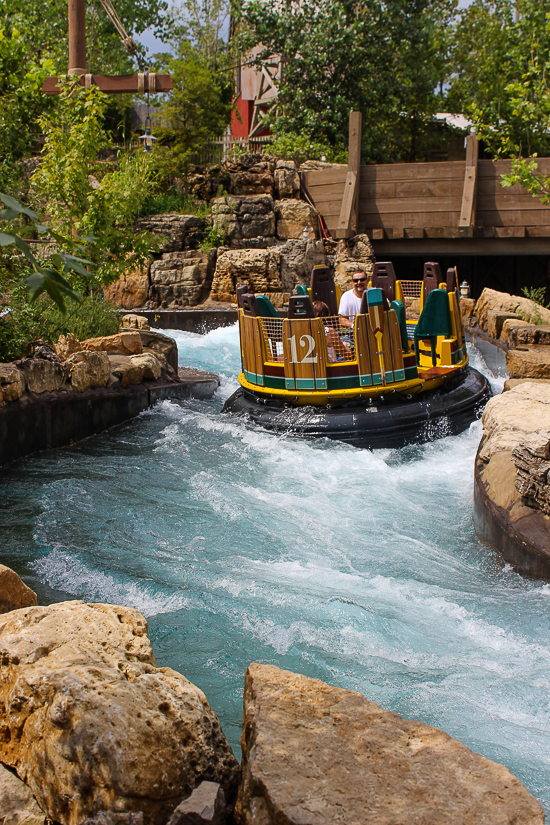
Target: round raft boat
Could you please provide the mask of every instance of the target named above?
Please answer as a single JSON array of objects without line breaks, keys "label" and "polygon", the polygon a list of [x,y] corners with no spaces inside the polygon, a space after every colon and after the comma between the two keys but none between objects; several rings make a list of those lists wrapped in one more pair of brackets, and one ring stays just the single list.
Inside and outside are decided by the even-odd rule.
[{"label": "round raft boat", "polygon": [[[266,296],[255,296],[245,285],[238,289],[240,341],[243,370],[239,376],[240,389],[227,400],[223,412],[243,416],[270,431],[341,440],[359,447],[399,447],[461,433],[480,415],[491,393],[487,379],[469,366],[458,296],[456,270],[450,269],[444,282],[437,263],[425,264],[423,281],[397,281],[391,263],[377,263],[369,289],[363,295],[361,310],[349,327],[337,314],[340,294],[328,267],[314,267],[309,290],[289,298],[287,316],[281,318]],[[316,317],[313,301],[322,301],[330,310],[324,317]],[[415,317],[407,318],[406,303],[410,306]]]}]

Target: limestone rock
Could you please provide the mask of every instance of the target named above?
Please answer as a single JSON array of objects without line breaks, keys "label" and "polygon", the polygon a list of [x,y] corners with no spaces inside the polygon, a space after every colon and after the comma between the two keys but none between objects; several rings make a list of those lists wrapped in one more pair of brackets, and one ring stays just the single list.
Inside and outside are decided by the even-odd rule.
[{"label": "limestone rock", "polygon": [[143,380],[145,368],[143,364],[134,363],[131,356],[119,355],[109,355],[110,371],[114,376],[120,380],[120,386],[125,387],[131,384],[140,384]]},{"label": "limestone rock", "polygon": [[81,343],[73,333],[69,333],[66,336],[61,334],[56,345],[54,345],[57,353],[63,362],[70,356],[78,352],[82,351],[83,348]]},{"label": "limestone rock", "polygon": [[61,361],[46,360],[35,358],[26,358],[18,362],[20,369],[23,374],[26,387],[29,391],[39,394],[45,392],[52,392],[60,389],[66,380],[67,370]]},{"label": "limestone rock", "polygon": [[280,276],[283,289],[289,291],[294,291],[296,285],[301,283],[309,285],[313,266],[326,263],[326,258],[324,244],[322,240],[304,240],[290,239],[278,248],[280,259]]},{"label": "limestone rock", "polygon": [[155,331],[140,330],[139,333],[144,352],[151,350],[162,362],[161,355],[165,359],[168,365],[177,372],[178,368],[178,348],[175,339],[162,333]]},{"label": "limestone rock", "polygon": [[82,392],[90,388],[105,387],[108,382],[111,370],[108,353],[101,351],[98,352],[85,350],[71,355],[65,362],[70,371],[69,375],[72,386],[78,392]]},{"label": "limestone rock", "polygon": [[131,608],[74,601],[43,607],[29,607],[0,617],[0,760],[16,769],[33,793],[42,809],[55,821],[65,825],[76,825],[99,811],[142,812],[148,825],[164,825],[172,811],[203,780],[218,782],[232,800],[239,768],[216,718],[202,692],[181,675],[169,668],[157,668],[147,633],[147,623],[141,614]]},{"label": "limestone rock", "polygon": [[273,185],[274,181],[272,172],[267,164],[267,168],[260,162],[245,171],[230,172],[230,193],[236,195],[273,194]]},{"label": "limestone rock", "polygon": [[291,239],[304,239],[304,230],[307,230],[307,239],[314,239],[318,237],[318,221],[316,211],[308,204],[304,201],[292,199],[283,199],[275,202],[274,207],[277,220],[277,237],[282,240]]},{"label": "limestone rock", "polygon": [[37,599],[36,595],[20,578],[15,572],[8,567],[0,564],[0,613],[5,613],[25,607],[32,606],[37,604]]},{"label": "limestone rock", "polygon": [[236,301],[236,287],[246,282],[254,293],[267,292],[282,292],[279,271],[280,254],[278,250],[273,249],[257,250],[227,250],[219,251],[211,292],[213,298],[220,301]]},{"label": "limestone rock", "polygon": [[276,227],[276,223],[273,198],[267,194],[236,197],[230,195],[215,199],[212,203],[213,213],[213,224],[216,230],[225,237],[225,242],[232,247],[242,241],[249,242],[255,239],[274,239]]},{"label": "limestone rock", "polygon": [[168,240],[162,248],[162,252],[171,252],[180,251],[188,247],[197,247],[206,236],[207,232],[207,225],[205,220],[194,215],[183,215],[176,213],[167,213],[158,215],[152,215],[138,219],[136,225],[138,229],[165,236]]},{"label": "limestone rock", "polygon": [[143,369],[143,378],[146,380],[155,380],[159,378],[161,374],[161,363],[154,353],[144,353],[140,355],[130,356],[132,364]]},{"label": "limestone rock", "polygon": [[179,306],[196,306],[207,293],[210,287],[215,266],[216,250],[212,250],[208,253],[203,253],[199,250],[187,250],[182,252],[164,253],[162,257],[151,265],[151,279],[152,283],[150,293],[152,300],[164,306],[172,305]]},{"label": "limestone rock", "polygon": [[294,161],[288,161],[278,160],[276,166],[274,177],[276,191],[280,199],[295,198],[299,197],[300,189],[300,179],[296,169],[296,165]]},{"label": "limestone rock", "polygon": [[529,506],[537,508],[550,515],[550,486],[548,476],[550,469],[550,430],[537,430],[524,438],[522,442],[513,450],[512,455],[516,469],[516,477],[515,486],[522,498],[523,503]]},{"label": "limestone rock", "polygon": [[500,337],[511,348],[538,345],[550,346],[550,325],[540,325],[528,324],[523,321],[515,319],[507,319],[503,324]]},{"label": "limestone rock", "polygon": [[148,301],[149,282],[147,271],[137,270],[123,276],[108,287],[105,291],[106,296],[115,306],[129,310],[141,307]]},{"label": "limestone rock", "polygon": [[487,321],[486,330],[489,335],[498,340],[500,337],[505,320],[517,320],[517,315],[510,313],[493,310],[489,310],[487,313]]},{"label": "limestone rock", "polygon": [[504,451],[511,452],[528,434],[540,429],[550,429],[550,381],[546,385],[539,383],[523,382],[508,391],[490,399],[483,412],[482,421],[484,434],[478,453],[480,460],[486,462],[496,453]]},{"label": "limestone rock", "polygon": [[0,363],[0,401],[11,402],[17,400],[22,394],[24,390],[24,377],[14,364],[8,363]]},{"label": "limestone rock", "polygon": [[151,330],[149,325],[146,317],[144,316],[133,314],[128,314],[123,316],[122,321],[122,328],[127,329],[136,329]]},{"label": "limestone rock", "polygon": [[463,320],[467,319],[474,315],[475,304],[475,300],[473,298],[469,298],[459,297],[459,305],[461,313]]},{"label": "limestone rock", "polygon": [[526,298],[496,291],[485,287],[475,306],[475,314],[482,329],[487,330],[488,314],[491,310],[503,314],[516,315],[518,319],[538,324],[550,324],[550,311]]},{"label": "limestone rock", "polygon": [[39,807],[34,797],[27,786],[15,775],[0,763],[0,825],[48,825],[47,817]]},{"label": "limestone rock", "polygon": [[550,378],[550,346],[531,346],[529,347],[523,347],[510,350],[506,353],[506,364],[508,372],[510,378]]},{"label": "limestone rock", "polygon": [[225,825],[225,795],[219,784],[205,781],[200,784],[187,799],[182,802],[174,811],[167,825]]},{"label": "limestone rock", "polygon": [[246,674],[244,699],[242,775],[235,818],[239,825],[299,825],[397,825],[479,825],[484,822],[502,825],[543,825],[544,814],[540,805],[505,767],[478,755],[442,731],[419,722],[404,720],[395,713],[387,712],[357,693],[332,687],[320,681],[264,665],[252,664]]},{"label": "limestone rock", "polygon": [[86,340],[81,343],[82,349],[96,352],[103,351],[114,354],[128,355],[141,354],[143,350],[141,339],[138,331],[122,331],[114,335],[89,339]]},{"label": "limestone rock", "polygon": [[110,811],[102,811],[87,819],[80,825],[144,825],[143,812],[118,813]]}]

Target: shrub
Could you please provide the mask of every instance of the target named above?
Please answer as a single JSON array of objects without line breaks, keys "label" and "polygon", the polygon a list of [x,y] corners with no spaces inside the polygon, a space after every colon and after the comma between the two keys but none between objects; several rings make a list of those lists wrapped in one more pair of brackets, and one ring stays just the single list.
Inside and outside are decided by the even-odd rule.
[{"label": "shrub", "polygon": [[334,147],[313,141],[305,135],[301,135],[293,133],[288,133],[275,138],[270,147],[269,152],[277,157],[287,160],[294,160],[297,165],[299,165],[307,160],[320,160],[324,155],[328,163],[347,163],[347,149],[338,146]]}]

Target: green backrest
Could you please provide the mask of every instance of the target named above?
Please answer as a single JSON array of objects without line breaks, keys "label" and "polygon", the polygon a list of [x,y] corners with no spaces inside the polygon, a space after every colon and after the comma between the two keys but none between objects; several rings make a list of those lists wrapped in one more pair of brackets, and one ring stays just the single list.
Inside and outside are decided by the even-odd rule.
[{"label": "green backrest", "polygon": [[271,301],[264,295],[256,295],[256,299],[259,310],[262,317],[272,317],[277,318],[279,317],[277,312]]},{"label": "green backrest", "polygon": [[409,348],[409,345],[407,333],[406,320],[406,313],[404,305],[400,300],[393,300],[391,303],[390,308],[395,311],[399,325],[402,345],[402,349],[406,352]]},{"label": "green backrest", "polygon": [[419,339],[439,336],[452,337],[452,328],[448,295],[445,290],[437,289],[433,289],[429,294],[424,305],[423,310],[415,329],[414,335],[415,341]]}]

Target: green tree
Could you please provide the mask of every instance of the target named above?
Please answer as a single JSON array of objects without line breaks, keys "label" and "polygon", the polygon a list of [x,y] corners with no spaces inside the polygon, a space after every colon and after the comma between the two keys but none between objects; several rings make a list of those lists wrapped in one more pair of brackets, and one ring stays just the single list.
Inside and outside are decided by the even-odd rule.
[{"label": "green tree", "polygon": [[456,4],[453,0],[394,0],[389,4],[379,0],[329,0],[319,3],[308,0],[298,3],[287,0],[251,0],[242,6],[238,16],[240,47],[245,53],[258,46],[257,66],[272,55],[282,55],[283,67],[276,104],[268,117],[276,136],[289,132],[304,135],[318,142],[339,146],[347,145],[348,117],[351,109],[363,111],[363,156],[365,160],[378,161],[424,158],[430,141],[426,124],[441,104],[435,89],[442,86],[446,63],[446,27],[453,16]]},{"label": "green tree", "polygon": [[152,190],[154,183],[148,155],[141,153],[120,153],[116,163],[99,162],[97,158],[98,151],[109,144],[103,125],[105,97],[97,88],[86,90],[67,79],[58,98],[55,112],[40,119],[45,138],[41,164],[31,179],[38,201],[48,215],[54,230],[66,237],[74,235],[85,239],[89,256],[96,268],[96,278],[103,284],[110,283],[130,268],[143,264],[148,259],[149,249],[160,242],[146,233],[136,233],[133,228],[134,220],[139,213],[142,201]]}]

